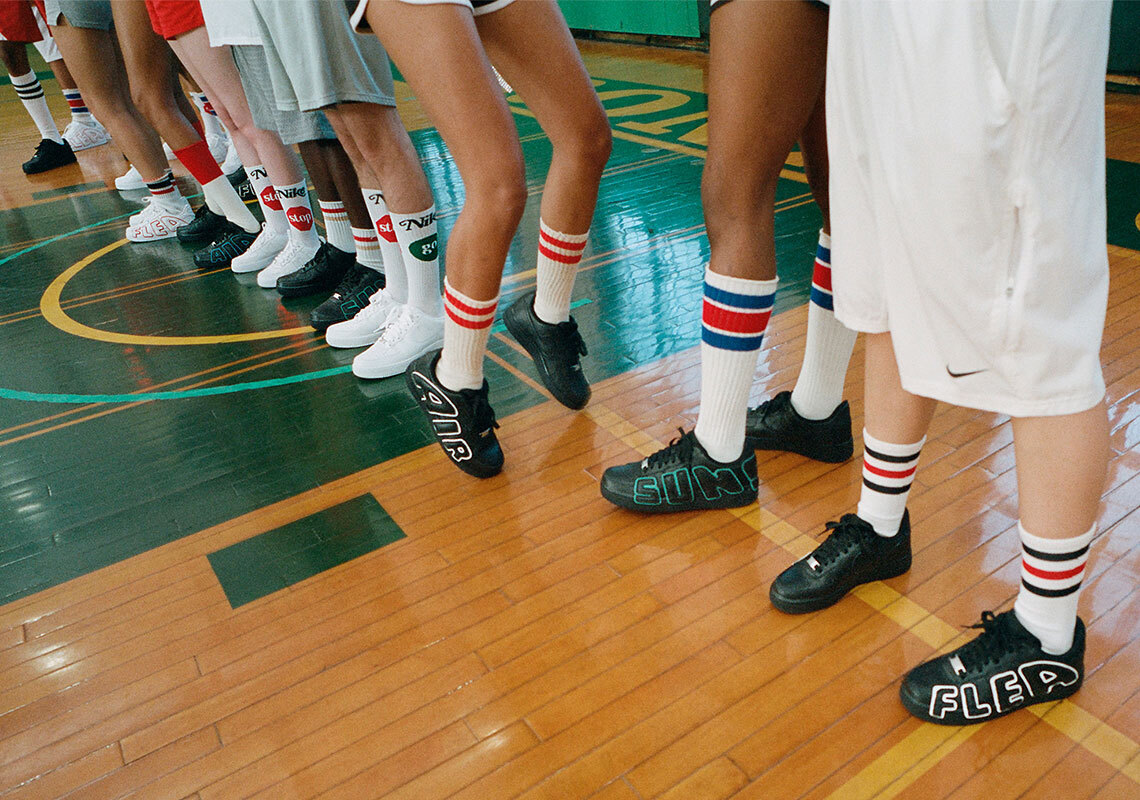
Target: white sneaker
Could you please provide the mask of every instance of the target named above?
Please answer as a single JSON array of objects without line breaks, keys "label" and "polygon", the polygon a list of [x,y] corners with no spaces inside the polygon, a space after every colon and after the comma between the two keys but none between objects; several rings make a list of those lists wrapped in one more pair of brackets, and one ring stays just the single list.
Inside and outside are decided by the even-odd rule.
[{"label": "white sneaker", "polygon": [[208,148],[214,160],[220,164],[224,162],[228,156],[231,143],[230,137],[225,133],[221,134],[207,135],[206,139]]},{"label": "white sneaker", "polygon": [[126,173],[116,178],[114,182],[116,189],[123,191],[146,189],[146,183],[134,166],[131,166]]},{"label": "white sneaker", "polygon": [[268,267],[285,248],[288,243],[288,232],[284,230],[275,230],[263,225],[261,232],[244,254],[232,259],[231,268],[234,273],[247,273],[260,271]]},{"label": "white sneaker", "polygon": [[351,348],[367,346],[376,342],[392,317],[403,306],[394,301],[382,288],[371,296],[368,304],[351,319],[331,325],[326,331],[326,341],[332,348]]},{"label": "white sneaker", "polygon": [[229,142],[226,155],[220,166],[223,173],[228,176],[243,168],[242,162],[232,141]]},{"label": "white sneaker", "polygon": [[81,121],[73,119],[68,125],[62,135],[64,139],[71,147],[73,151],[79,151],[103,145],[110,141],[110,136],[101,123],[92,117],[90,122]]},{"label": "white sneaker", "polygon": [[272,262],[258,273],[257,282],[260,287],[268,289],[276,288],[277,279],[294,272],[305,266],[316,254],[319,249],[319,241],[312,247],[298,243],[290,238],[283,248],[272,261]]},{"label": "white sneaker", "polygon": [[411,305],[402,305],[393,313],[378,340],[369,348],[355,357],[352,363],[353,374],[360,378],[377,379],[389,377],[403,373],[411,362],[430,351],[442,347],[444,334],[444,317],[431,317]]},{"label": "white sneaker", "polygon": [[184,200],[181,208],[171,209],[154,202],[149,203],[140,214],[136,215],[136,222],[126,229],[126,238],[133,242],[149,242],[174,237],[177,229],[190,223],[194,218],[194,212]]}]

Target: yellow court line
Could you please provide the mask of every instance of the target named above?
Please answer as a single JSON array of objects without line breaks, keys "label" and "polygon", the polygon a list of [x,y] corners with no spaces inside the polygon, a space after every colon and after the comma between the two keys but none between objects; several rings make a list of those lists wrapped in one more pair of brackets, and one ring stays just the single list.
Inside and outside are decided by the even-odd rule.
[{"label": "yellow court line", "polygon": [[[919,728],[883,753],[828,797],[843,800],[877,797],[894,797],[980,729],[982,725],[958,728],[922,723]],[[1066,698],[1058,702],[1031,706],[1027,709],[1066,736],[1134,781],[1140,784],[1140,744]],[[856,588],[852,594],[941,653],[961,645],[970,636],[882,582],[877,581]],[[819,543],[761,506],[727,510],[750,527],[797,558],[803,557]],[[584,411],[597,424],[645,457],[665,446],[599,402]]]}]

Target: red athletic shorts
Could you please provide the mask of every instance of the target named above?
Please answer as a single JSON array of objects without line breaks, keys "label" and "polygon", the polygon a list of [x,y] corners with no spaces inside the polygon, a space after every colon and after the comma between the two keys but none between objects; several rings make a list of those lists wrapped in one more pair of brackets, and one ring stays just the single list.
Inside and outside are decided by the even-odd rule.
[{"label": "red athletic shorts", "polygon": [[23,43],[29,43],[41,41],[43,37],[34,17],[30,0],[0,0],[0,32],[8,41]]},{"label": "red athletic shorts", "polygon": [[146,0],[146,5],[154,31],[165,39],[172,39],[204,25],[203,17],[199,0]]}]

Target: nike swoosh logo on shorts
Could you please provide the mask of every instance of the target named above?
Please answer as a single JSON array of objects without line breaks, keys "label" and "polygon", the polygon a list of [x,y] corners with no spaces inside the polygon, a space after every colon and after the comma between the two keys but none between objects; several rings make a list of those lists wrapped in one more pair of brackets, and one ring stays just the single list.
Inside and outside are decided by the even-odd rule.
[{"label": "nike swoosh logo on shorts", "polygon": [[953,378],[960,378],[976,374],[987,371],[987,369],[982,369],[963,372],[953,372],[947,364],[946,369],[947,373]]}]

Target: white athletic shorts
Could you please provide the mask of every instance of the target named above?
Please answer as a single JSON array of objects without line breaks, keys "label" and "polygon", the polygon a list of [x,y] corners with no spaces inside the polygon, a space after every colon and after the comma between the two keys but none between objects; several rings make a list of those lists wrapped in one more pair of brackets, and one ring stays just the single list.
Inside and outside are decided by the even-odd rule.
[{"label": "white athletic shorts", "polygon": [[870,333],[891,332],[903,387],[912,393],[955,404],[1022,417],[1076,413],[1096,405],[1105,392],[1099,357],[1107,300],[1104,99],[1110,3],[1097,0],[1013,0],[1005,2],[833,0],[830,18],[826,101],[829,132],[832,272],[836,316],[849,328]]},{"label": "white athletic shorts", "polygon": [[202,14],[212,47],[262,45],[262,39],[253,6],[252,0],[200,0]]},{"label": "white athletic shorts", "polygon": [[[402,2],[415,5],[448,4],[467,6],[477,16],[494,12],[508,6],[515,0],[399,0]],[[357,5],[351,17],[353,28],[359,32],[371,31],[364,17],[369,0],[358,0]]]}]

